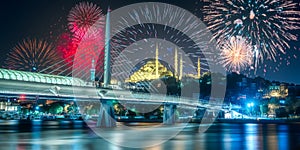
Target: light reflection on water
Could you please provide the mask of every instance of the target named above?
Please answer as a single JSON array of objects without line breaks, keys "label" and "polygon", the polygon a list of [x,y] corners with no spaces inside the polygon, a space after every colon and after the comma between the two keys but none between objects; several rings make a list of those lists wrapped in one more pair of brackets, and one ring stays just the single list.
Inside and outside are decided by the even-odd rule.
[{"label": "light reflection on water", "polygon": [[259,149],[258,148],[258,143],[257,145],[258,139],[257,140],[258,135],[256,134],[260,134],[258,132],[257,126],[258,128],[258,124],[245,124],[245,128],[244,126],[245,132],[244,130],[245,136],[245,141],[248,141],[245,144],[245,145],[244,149],[253,150]]},{"label": "light reflection on water", "polygon": [[288,142],[289,140],[288,131],[289,133],[288,128],[286,125],[279,125],[278,127],[280,132],[279,132],[277,137],[278,143],[279,144],[278,149],[290,149],[289,146]]},{"label": "light reflection on water", "polygon": [[[258,149],[300,149],[300,145],[299,141],[300,137],[300,128],[299,124],[291,124],[287,125],[283,124],[278,125],[270,124],[214,124],[204,133],[197,133],[197,129],[192,126],[185,129],[178,135],[166,142],[157,146],[144,148],[144,150],[162,150],[166,149],[183,150],[189,149],[193,150],[195,149],[199,150],[206,149],[234,149],[238,150],[243,149],[249,150]],[[115,150],[132,149],[127,147],[120,147],[109,142],[98,136],[92,131],[88,129],[45,130],[41,130],[41,128],[34,127],[33,132],[7,133],[0,133],[0,149],[11,150],[21,150],[26,149],[33,150],[56,149],[69,150],[100,149]],[[109,133],[115,140],[124,142],[125,144],[127,139],[132,139],[131,135],[126,135],[127,131],[123,131],[119,129],[112,129]],[[161,130],[152,132],[158,135],[162,134]],[[139,143],[144,141],[135,141]],[[173,128],[170,126],[169,130]]]}]

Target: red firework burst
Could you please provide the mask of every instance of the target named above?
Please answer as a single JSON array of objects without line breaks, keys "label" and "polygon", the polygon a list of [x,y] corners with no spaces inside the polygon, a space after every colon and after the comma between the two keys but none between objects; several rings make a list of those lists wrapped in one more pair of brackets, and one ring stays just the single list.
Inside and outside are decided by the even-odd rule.
[{"label": "red firework burst", "polygon": [[71,35],[67,33],[63,33],[59,38],[56,49],[57,47],[58,52],[62,57],[68,65],[66,66],[72,66],[75,53],[76,53],[77,45],[72,39],[72,35]]},{"label": "red firework burst", "polygon": [[79,44],[79,42],[74,41],[71,34],[67,33],[63,33],[59,38],[56,49],[57,49],[58,53],[61,55],[64,60],[66,64],[63,66],[68,66],[68,71],[64,73],[70,76],[73,71],[73,75],[80,78],[87,79],[89,78],[89,73],[92,66],[92,60],[95,60],[96,72],[97,73],[99,77],[102,73],[103,71],[103,63],[104,55],[103,44],[100,43],[102,42],[97,42],[94,40],[82,40]]},{"label": "red firework burst", "polygon": [[102,31],[104,24],[104,18],[102,12],[102,10],[96,5],[92,3],[86,2],[81,2],[71,9],[67,18],[69,22],[68,24],[70,31],[75,35],[73,36],[79,40],[83,38],[98,38],[99,35],[102,35]]},{"label": "red firework burst", "polygon": [[81,2],[73,7],[70,11],[67,19],[69,21],[68,25],[70,30],[72,34],[62,34],[60,38],[59,43],[57,47],[58,51],[60,51],[66,63],[71,64],[68,66],[72,66],[72,74],[76,76],[76,77],[88,79],[89,73],[92,66],[92,59],[99,63],[96,64],[96,71],[99,71],[103,61],[96,61],[102,58],[103,52],[103,44],[104,46],[103,39],[104,17],[100,8],[96,5],[92,3],[86,2]]}]

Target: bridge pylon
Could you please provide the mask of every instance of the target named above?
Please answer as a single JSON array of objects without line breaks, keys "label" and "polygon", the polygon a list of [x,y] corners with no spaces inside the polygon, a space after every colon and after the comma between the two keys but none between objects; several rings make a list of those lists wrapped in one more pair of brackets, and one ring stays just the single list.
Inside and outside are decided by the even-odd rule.
[{"label": "bridge pylon", "polygon": [[164,107],[163,120],[163,124],[168,125],[172,125],[176,123],[176,113],[175,115],[177,107],[177,105],[176,104],[168,103],[164,103]]},{"label": "bridge pylon", "polygon": [[107,88],[111,81],[111,62],[110,64],[111,58],[110,41],[111,40],[110,33],[111,32],[110,27],[110,11],[111,11],[109,7],[107,13],[106,17],[106,21],[105,36],[105,49],[104,66],[104,82],[103,86]]},{"label": "bridge pylon", "polygon": [[107,128],[117,127],[116,126],[116,121],[114,116],[114,112],[113,103],[111,100],[101,100],[100,99],[101,103],[99,114],[97,121],[96,127]]}]

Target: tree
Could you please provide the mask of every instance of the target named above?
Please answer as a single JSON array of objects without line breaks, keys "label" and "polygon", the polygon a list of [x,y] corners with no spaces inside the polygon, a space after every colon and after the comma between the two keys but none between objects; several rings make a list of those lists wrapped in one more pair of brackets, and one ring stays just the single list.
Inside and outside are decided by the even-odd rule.
[{"label": "tree", "polygon": [[78,113],[78,109],[77,109],[76,105],[72,104],[74,105],[69,105],[71,106],[67,107],[67,112],[70,113]]},{"label": "tree", "polygon": [[266,104],[261,104],[260,107],[260,111],[261,115],[267,114],[269,110],[268,107],[268,105]]},{"label": "tree", "polygon": [[289,95],[286,99],[286,104],[287,110],[289,114],[295,114],[296,110],[297,107],[300,106],[299,104],[300,104],[298,101],[297,103],[297,99],[295,95],[291,95],[290,97]]},{"label": "tree", "polygon": [[59,103],[55,103],[51,105],[49,111],[51,114],[59,114],[63,112],[63,108]]},{"label": "tree", "polygon": [[299,116],[300,114],[300,107],[296,107],[295,111],[295,115]]},{"label": "tree", "polygon": [[177,82],[175,77],[168,77],[165,82],[166,84],[167,91],[167,95],[179,95],[178,93],[179,85],[178,85],[179,83]]},{"label": "tree", "polygon": [[288,113],[284,107],[281,107],[275,110],[276,116],[277,117],[288,117]]},{"label": "tree", "polygon": [[200,86],[200,91],[201,97],[203,97],[210,96],[211,88],[211,73],[209,72],[207,72],[203,74],[199,80]]}]

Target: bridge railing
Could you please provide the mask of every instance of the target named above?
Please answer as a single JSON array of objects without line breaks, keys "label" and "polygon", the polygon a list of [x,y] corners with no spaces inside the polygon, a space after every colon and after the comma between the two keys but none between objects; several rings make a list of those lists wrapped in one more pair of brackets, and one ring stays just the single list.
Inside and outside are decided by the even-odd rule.
[{"label": "bridge railing", "polygon": [[[179,105],[182,104],[191,106],[196,107],[209,107],[210,105],[209,103],[205,103],[203,102],[204,100],[188,97],[170,96],[159,94],[141,93],[137,93],[128,91],[108,90],[107,90],[105,95],[101,98],[121,100],[127,100],[139,102],[144,102],[149,101],[147,102],[166,103],[174,103]],[[214,107],[221,107],[221,104],[214,103]]]}]

